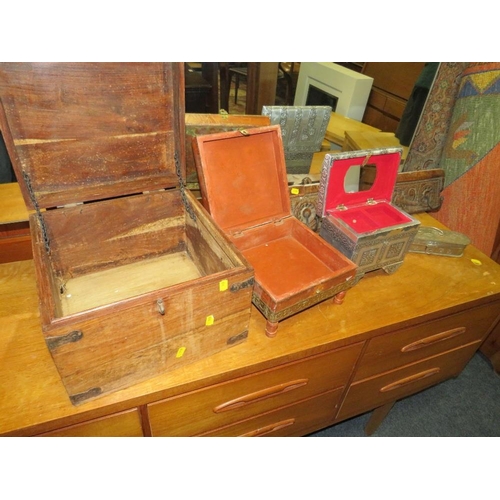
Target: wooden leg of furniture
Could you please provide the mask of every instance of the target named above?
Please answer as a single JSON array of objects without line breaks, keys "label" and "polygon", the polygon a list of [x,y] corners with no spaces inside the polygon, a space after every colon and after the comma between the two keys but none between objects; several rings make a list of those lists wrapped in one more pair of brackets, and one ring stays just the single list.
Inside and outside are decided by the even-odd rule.
[{"label": "wooden leg of furniture", "polygon": [[268,320],[267,319],[266,326],[266,330],[265,328],[266,336],[267,336],[271,338],[275,337],[277,335],[277,331],[279,323],[280,322],[272,322]]},{"label": "wooden leg of furniture", "polygon": [[4,263],[23,260],[29,260],[33,258],[29,224],[26,220],[26,222],[7,224],[0,224],[0,263]]},{"label": "wooden leg of furniture", "polygon": [[234,103],[237,104],[237,98],[239,86],[239,82],[240,76],[237,74],[235,74],[235,94]]},{"label": "wooden leg of furniture", "polygon": [[496,324],[483,343],[480,348],[480,350],[489,360],[492,365],[495,372],[500,374],[500,317],[496,319]]},{"label": "wooden leg of furniture", "polygon": [[496,373],[500,374],[500,350],[493,355],[491,356],[490,361]]},{"label": "wooden leg of furniture", "polygon": [[368,436],[372,435],[377,429],[388,414],[394,405],[396,400],[388,403],[374,410],[368,422],[365,427],[365,434]]},{"label": "wooden leg of furniture", "polygon": [[229,106],[228,97],[229,99],[228,80],[229,77],[228,72],[228,63],[218,63],[219,67],[219,79],[220,85],[219,92],[220,104],[220,108],[228,112]]},{"label": "wooden leg of furniture", "polygon": [[339,305],[343,303],[346,293],[346,291],[342,291],[334,296],[334,300],[333,298],[334,303]]}]

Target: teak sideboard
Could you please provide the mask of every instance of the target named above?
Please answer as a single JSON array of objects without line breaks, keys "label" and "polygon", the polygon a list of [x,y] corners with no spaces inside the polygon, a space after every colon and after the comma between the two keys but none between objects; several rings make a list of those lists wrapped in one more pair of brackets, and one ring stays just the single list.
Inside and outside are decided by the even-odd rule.
[{"label": "teak sideboard", "polygon": [[[0,264],[0,436],[303,436],[362,413],[373,411],[366,429],[368,434],[374,431],[396,401],[459,374],[500,319],[500,266],[470,244],[461,258],[455,258],[409,253],[401,267],[392,275],[379,271],[368,273],[349,292],[340,306],[329,300],[282,321],[278,337],[269,338],[264,334],[265,318],[257,309],[252,309],[249,334],[247,342],[184,367],[75,407],[71,404],[45,343],[41,331],[33,261],[29,260]],[[443,227],[427,213],[417,216],[424,225]]]}]

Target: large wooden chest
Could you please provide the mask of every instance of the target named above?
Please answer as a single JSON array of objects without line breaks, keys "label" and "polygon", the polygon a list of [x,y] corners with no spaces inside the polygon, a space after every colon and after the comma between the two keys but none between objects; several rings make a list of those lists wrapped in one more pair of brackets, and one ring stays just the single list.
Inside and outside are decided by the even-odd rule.
[{"label": "large wooden chest", "polygon": [[[391,200],[401,159],[402,148],[384,148],[331,154],[326,154],[322,168],[318,198],[317,212],[321,219],[320,236],[331,244],[358,265],[358,280],[367,272],[379,269],[391,274],[400,267],[418,230],[419,221],[393,204]],[[366,168],[372,173],[371,183],[363,185],[364,172]]]},{"label": "large wooden chest", "polygon": [[253,302],[266,318],[266,333],[270,338],[276,335],[279,321],[333,296],[341,303],[346,291],[351,286],[356,274],[356,267],[351,261],[322,239],[306,225],[291,214],[291,206],[280,126],[274,125],[245,130],[194,137],[193,145],[204,206],[208,208],[213,218],[245,256],[255,270],[255,280]]},{"label": "large wooden chest", "polygon": [[179,63],[118,63],[16,64],[0,64],[1,126],[30,215],[33,249],[39,294],[41,322],[46,342],[73,405],[195,361],[244,341],[248,332],[254,271],[191,193],[184,189],[185,157],[183,70]]}]

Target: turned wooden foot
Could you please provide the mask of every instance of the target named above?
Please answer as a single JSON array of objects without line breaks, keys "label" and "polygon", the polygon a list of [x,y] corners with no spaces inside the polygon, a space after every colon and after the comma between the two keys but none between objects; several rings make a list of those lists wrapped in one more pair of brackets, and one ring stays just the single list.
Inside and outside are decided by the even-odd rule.
[{"label": "turned wooden foot", "polygon": [[334,296],[333,300],[335,304],[339,304],[339,305],[343,303],[346,293],[346,291],[341,291],[343,292],[340,292]]},{"label": "turned wooden foot", "polygon": [[271,338],[275,337],[277,335],[277,331],[279,323],[277,322],[272,322],[268,320],[266,323],[266,327],[265,331],[267,336]]}]

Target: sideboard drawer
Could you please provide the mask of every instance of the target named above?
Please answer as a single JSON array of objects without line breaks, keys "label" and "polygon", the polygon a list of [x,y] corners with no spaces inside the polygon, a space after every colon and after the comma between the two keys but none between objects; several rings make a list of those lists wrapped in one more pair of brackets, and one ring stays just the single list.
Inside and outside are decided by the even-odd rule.
[{"label": "sideboard drawer", "polygon": [[203,437],[280,437],[284,436],[291,437],[303,436],[316,430],[332,425],[338,404],[342,393],[342,389],[336,389],[310,399],[238,423],[206,433]]},{"label": "sideboard drawer", "polygon": [[142,437],[143,435],[141,420],[138,409],[134,409],[128,411],[74,425],[39,435],[43,437]]},{"label": "sideboard drawer", "polygon": [[31,238],[30,233],[29,224],[26,220],[26,222],[11,224],[0,224],[0,263],[4,263],[22,260],[28,260],[33,259]]},{"label": "sideboard drawer", "polygon": [[429,322],[410,328],[373,338],[369,342],[353,380],[358,381],[393,369],[407,365],[481,339],[485,336],[498,314],[494,307],[484,306],[438,320]]},{"label": "sideboard drawer", "polygon": [[390,402],[413,394],[447,379],[458,375],[469,361],[479,347],[480,342],[475,342],[462,347],[408,366],[382,374],[382,375],[354,383],[350,387],[337,417],[336,421],[343,420],[352,416],[360,414],[378,407]]},{"label": "sideboard drawer", "polygon": [[153,436],[186,436],[203,434],[217,428],[229,425],[244,419],[256,416],[322,393],[334,389],[341,388],[345,386],[361,351],[362,343],[308,358],[302,361],[290,363],[277,369],[271,369],[177,397],[148,405],[149,418]]}]

